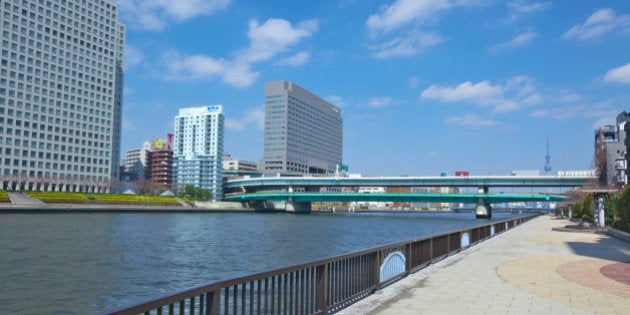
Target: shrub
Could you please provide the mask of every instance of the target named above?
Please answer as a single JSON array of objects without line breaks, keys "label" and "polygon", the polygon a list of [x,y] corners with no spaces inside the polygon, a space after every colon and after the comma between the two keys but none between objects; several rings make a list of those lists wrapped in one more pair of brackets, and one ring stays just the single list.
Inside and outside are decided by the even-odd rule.
[{"label": "shrub", "polygon": [[11,200],[6,191],[0,191],[0,203],[11,203]]},{"label": "shrub", "polygon": [[572,217],[578,219],[589,221],[588,218],[590,218],[590,222],[594,221],[593,220],[593,206],[594,198],[592,195],[588,195],[588,196],[581,200],[577,202],[572,212]]}]

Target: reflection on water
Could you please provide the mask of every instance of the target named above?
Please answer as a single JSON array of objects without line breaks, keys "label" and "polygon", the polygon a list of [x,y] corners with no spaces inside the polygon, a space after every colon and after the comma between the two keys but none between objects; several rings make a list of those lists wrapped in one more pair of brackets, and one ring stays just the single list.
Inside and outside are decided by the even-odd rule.
[{"label": "reflection on water", "polygon": [[[63,214],[0,214],[0,305],[5,313],[36,314],[77,314],[94,313],[219,280],[237,277],[335,256],[442,232],[480,224],[472,214],[333,214],[326,215],[169,213],[136,214],[89,213]],[[510,214],[497,214],[495,219],[505,218]]]}]

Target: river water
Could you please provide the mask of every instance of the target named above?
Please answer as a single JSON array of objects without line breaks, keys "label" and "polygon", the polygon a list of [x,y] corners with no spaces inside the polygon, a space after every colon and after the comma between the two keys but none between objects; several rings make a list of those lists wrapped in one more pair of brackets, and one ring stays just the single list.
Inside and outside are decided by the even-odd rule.
[{"label": "river water", "polygon": [[[396,213],[382,214],[348,213],[303,215],[238,213],[82,213],[38,214],[0,214],[0,312],[4,314],[90,314],[141,301],[199,285],[327,258],[429,235],[483,224],[488,220],[476,220],[473,213],[423,214]],[[496,213],[493,220],[512,218],[512,214]]]}]

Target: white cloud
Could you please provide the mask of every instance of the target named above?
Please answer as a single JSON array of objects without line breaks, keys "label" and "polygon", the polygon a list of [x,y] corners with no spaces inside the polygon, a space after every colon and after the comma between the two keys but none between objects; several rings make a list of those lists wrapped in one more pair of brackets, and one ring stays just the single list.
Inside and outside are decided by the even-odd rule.
[{"label": "white cloud", "polygon": [[373,51],[373,56],[377,58],[386,58],[394,56],[411,56],[425,50],[427,48],[439,44],[442,40],[440,36],[436,34],[417,31],[412,31],[386,42],[380,43],[369,48]]},{"label": "white cloud", "polygon": [[249,47],[238,54],[237,59],[247,63],[269,60],[278,54],[287,50],[298,43],[304,38],[311,37],[313,33],[317,31],[318,25],[317,21],[311,20],[300,23],[294,28],[289,21],[281,19],[270,19],[261,25],[255,20],[249,21],[249,29],[248,36],[251,42]]},{"label": "white cloud", "polygon": [[558,101],[564,103],[573,103],[581,100],[584,98],[580,95],[569,91],[565,91],[560,94],[557,98]]},{"label": "white cloud", "polygon": [[379,14],[370,15],[366,23],[368,28],[372,32],[388,32],[414,22],[421,23],[432,18],[435,14],[448,9],[454,6],[447,0],[397,0],[392,5],[382,7]]},{"label": "white cloud", "polygon": [[301,51],[294,55],[283,59],[278,62],[277,61],[277,65],[288,66],[294,67],[306,64],[309,61],[310,57],[310,53],[309,53],[305,51]]},{"label": "white cloud", "polygon": [[499,125],[497,121],[490,119],[484,119],[476,115],[472,114],[469,114],[461,116],[450,117],[446,119],[446,123],[451,124],[468,127],[480,128],[481,127],[491,127]]},{"label": "white cloud", "polygon": [[499,43],[492,46],[489,49],[494,52],[502,51],[516,48],[524,46],[528,44],[536,38],[537,34],[533,32],[528,32],[519,35],[506,42]]},{"label": "white cloud", "polygon": [[226,128],[237,131],[241,131],[245,129],[248,125],[254,125],[257,129],[262,130],[264,127],[264,109],[260,108],[254,108],[246,111],[244,116],[240,119],[236,119],[226,118],[225,123]]},{"label": "white cloud", "polygon": [[551,4],[550,2],[542,2],[528,3],[524,1],[513,1],[509,3],[508,4],[509,8],[514,12],[519,13],[529,13],[541,10],[548,8]]},{"label": "white cloud", "polygon": [[245,88],[251,86],[258,77],[260,73],[252,70],[249,64],[233,64],[223,72],[222,78],[224,82],[232,86],[239,88]]},{"label": "white cloud", "polygon": [[503,88],[500,86],[493,86],[488,81],[484,81],[474,84],[468,81],[458,85],[456,88],[433,85],[426,89],[421,94],[421,98],[438,100],[444,102],[469,101],[482,104],[492,102],[496,99],[501,97]]},{"label": "white cloud", "polygon": [[630,84],[630,63],[629,63],[625,65],[617,68],[612,69],[607,72],[604,77],[604,81],[607,82],[626,84]]},{"label": "white cloud", "polygon": [[532,117],[545,117],[549,116],[550,112],[550,110],[548,109],[538,109],[531,112],[530,112],[529,116]]},{"label": "white cloud", "polygon": [[260,73],[251,70],[249,64],[236,64],[231,61],[223,59],[215,59],[211,57],[202,55],[182,56],[176,53],[169,53],[164,56],[164,63],[168,65],[169,74],[166,77],[170,80],[196,80],[220,77],[224,83],[240,88],[251,86]]},{"label": "white cloud", "polygon": [[548,108],[542,108],[531,111],[528,115],[529,117],[538,118],[548,118],[560,121],[578,117],[591,119],[595,119],[596,121],[592,128],[596,128],[614,122],[619,110],[616,106],[616,101],[608,100],[597,103],[582,104]]},{"label": "white cloud", "polygon": [[439,33],[421,30],[424,25],[436,22],[439,15],[458,7],[469,6],[480,6],[485,5],[487,1],[473,0],[396,0],[390,5],[382,6],[378,13],[370,15],[366,22],[366,27],[373,43],[367,44],[374,57],[381,58],[416,55],[429,47],[434,46],[442,42],[442,37]]},{"label": "white cloud", "polygon": [[325,100],[334,105],[338,107],[343,107],[347,105],[343,97],[337,95],[333,95],[331,96],[325,97]]},{"label": "white cloud", "polygon": [[412,89],[417,87],[419,85],[420,81],[418,77],[416,76],[412,76],[407,79],[407,86]]},{"label": "white cloud", "polygon": [[492,107],[495,112],[504,112],[516,110],[525,105],[537,104],[542,102],[542,97],[536,93],[531,78],[524,76],[518,76],[509,80],[503,85],[499,84],[493,85],[488,81],[484,81],[474,84],[469,81],[460,84],[454,87],[435,85],[430,86],[421,93],[420,98],[428,100],[435,100],[443,102],[470,102],[477,105]]},{"label": "white cloud", "polygon": [[611,9],[600,9],[592,14],[583,24],[579,24],[572,27],[564,34],[564,38],[575,38],[579,40],[585,40],[594,39],[617,30],[622,31],[627,31],[628,27],[630,27],[630,14],[616,16],[615,12]]},{"label": "white cloud", "polygon": [[527,116],[534,118],[549,118],[560,121],[565,120],[572,118],[576,116],[579,110],[583,110],[583,106],[573,107],[574,108],[566,107],[547,109],[548,108],[532,110]]},{"label": "white cloud", "polygon": [[233,0],[179,0],[175,1],[171,0],[118,0],[121,9],[123,20],[132,27],[150,30],[159,31],[167,27],[168,23],[172,20],[182,22],[197,16],[210,14],[216,11],[226,9]]},{"label": "white cloud", "polygon": [[371,98],[368,102],[368,106],[374,108],[378,108],[385,107],[391,105],[395,103],[395,100],[390,97],[387,96],[383,97],[375,97]]},{"label": "white cloud", "polygon": [[[291,46],[296,46],[305,38],[310,37],[317,28],[317,22],[313,20],[303,22],[294,27],[288,21],[279,19],[270,19],[261,25],[255,20],[250,21],[248,35],[250,39],[249,47],[235,52],[232,60],[222,58],[218,59],[209,56],[201,55],[183,56],[178,53],[168,53],[163,58],[168,70],[167,79],[172,80],[195,80],[219,77],[226,84],[239,88],[250,87],[259,76],[259,72],[252,70],[252,66],[257,62],[267,61],[274,58],[279,54],[290,50]],[[303,51],[276,62],[281,65],[298,66],[307,63],[311,55],[307,52]]]},{"label": "white cloud", "polygon": [[126,69],[128,69],[138,65],[139,64],[144,60],[145,56],[142,51],[135,46],[133,45],[128,44],[125,48],[125,56],[124,65]]}]

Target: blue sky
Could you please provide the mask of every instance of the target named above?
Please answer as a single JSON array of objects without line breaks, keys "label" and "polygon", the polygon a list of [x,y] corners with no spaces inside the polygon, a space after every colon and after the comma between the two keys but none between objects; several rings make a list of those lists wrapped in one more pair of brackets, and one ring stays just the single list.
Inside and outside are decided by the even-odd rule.
[{"label": "blue sky", "polygon": [[263,156],[264,82],[275,80],[292,81],[341,108],[344,124],[344,161],[353,173],[368,175],[437,175],[466,169],[473,175],[503,175],[515,170],[542,170],[545,163],[546,142],[549,138],[553,171],[587,169],[592,165],[594,129],[613,122],[620,110],[630,111],[630,1],[440,0],[351,0],[307,1],[202,0],[119,0],[121,21],[127,25],[127,42],[122,145],[123,152],[172,131],[174,118],[179,108],[222,103],[226,119],[224,152],[235,157],[256,162]]}]

